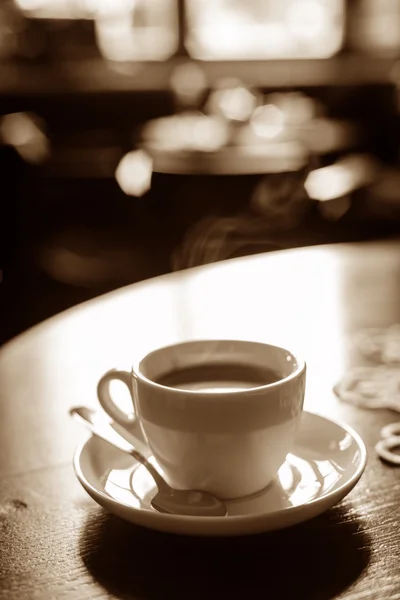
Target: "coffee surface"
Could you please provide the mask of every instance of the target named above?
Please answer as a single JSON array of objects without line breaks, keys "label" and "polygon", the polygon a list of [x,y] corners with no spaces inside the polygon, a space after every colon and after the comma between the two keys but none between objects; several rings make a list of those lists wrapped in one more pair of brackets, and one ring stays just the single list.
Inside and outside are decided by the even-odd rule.
[{"label": "coffee surface", "polygon": [[157,378],[155,382],[159,384],[177,389],[216,392],[237,391],[241,389],[248,389],[273,383],[282,379],[282,375],[266,367],[261,367],[245,364],[239,364],[212,363],[192,366],[174,370],[164,374]]}]

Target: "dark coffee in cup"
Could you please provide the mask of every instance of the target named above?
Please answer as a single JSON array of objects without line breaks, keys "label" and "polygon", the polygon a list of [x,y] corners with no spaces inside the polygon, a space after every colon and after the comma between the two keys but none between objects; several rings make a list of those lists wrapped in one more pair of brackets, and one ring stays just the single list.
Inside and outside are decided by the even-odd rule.
[{"label": "dark coffee in cup", "polygon": [[187,390],[197,390],[215,392],[237,391],[241,389],[248,389],[258,387],[277,382],[282,379],[282,375],[267,367],[262,367],[255,365],[246,364],[218,363],[213,362],[184,367],[167,372],[154,379],[155,383],[171,388]]}]

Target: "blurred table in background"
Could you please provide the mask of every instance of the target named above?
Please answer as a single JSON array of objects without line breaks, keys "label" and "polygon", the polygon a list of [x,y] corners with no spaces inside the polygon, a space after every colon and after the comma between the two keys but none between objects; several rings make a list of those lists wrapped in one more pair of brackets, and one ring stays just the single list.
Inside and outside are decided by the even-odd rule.
[{"label": "blurred table in background", "polygon": [[174,270],[236,256],[306,245],[387,237],[400,232],[399,161],[400,117],[400,0],[378,3],[367,0],[228,0],[207,2],[176,0],[4,0],[0,6],[0,168],[4,176],[0,183],[0,267],[4,277],[0,289],[0,343],[52,314],[116,288]]}]

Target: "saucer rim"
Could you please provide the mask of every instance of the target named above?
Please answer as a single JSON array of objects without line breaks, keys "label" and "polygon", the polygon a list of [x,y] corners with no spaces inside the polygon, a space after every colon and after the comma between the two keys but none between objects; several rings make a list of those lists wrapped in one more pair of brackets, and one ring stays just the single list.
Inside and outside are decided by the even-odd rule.
[{"label": "saucer rim", "polygon": [[[257,516],[261,519],[267,515],[270,519],[277,515],[300,512],[306,506],[312,508],[316,505],[326,503],[332,498],[339,497],[331,506],[335,504],[352,490],[361,477],[367,464],[368,454],[364,441],[358,433],[349,425],[311,411],[303,411],[303,413],[330,423],[346,431],[354,440],[360,451],[359,466],[353,475],[338,487],[318,497],[295,506],[288,506],[266,513],[239,515],[227,515],[223,517],[207,516],[174,515],[141,508],[137,508],[115,499],[92,485],[83,474],[80,465],[80,458],[85,447],[95,436],[91,435],[76,449],[73,459],[73,467],[77,478],[82,486],[91,497],[97,502],[96,497],[100,496],[109,504],[116,507],[120,507],[137,514],[150,513],[155,521],[162,523],[166,520],[181,525],[195,521],[200,521],[205,524],[219,524],[229,522],[237,524],[253,523]],[[245,497],[234,499],[239,500]]]}]

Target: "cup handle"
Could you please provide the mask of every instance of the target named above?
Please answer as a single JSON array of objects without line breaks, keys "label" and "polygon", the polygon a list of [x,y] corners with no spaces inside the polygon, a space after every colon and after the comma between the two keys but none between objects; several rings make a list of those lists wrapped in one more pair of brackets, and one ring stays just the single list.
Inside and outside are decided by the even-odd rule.
[{"label": "cup handle", "polygon": [[[99,402],[104,411],[116,422],[125,427],[132,426],[136,421],[136,417],[134,409],[134,401],[132,387],[132,376],[130,372],[114,369],[105,373],[98,382],[97,389],[97,393]],[[110,383],[114,380],[120,381],[126,385],[132,397],[132,413],[128,414],[122,411],[115,403],[110,392]]]}]

